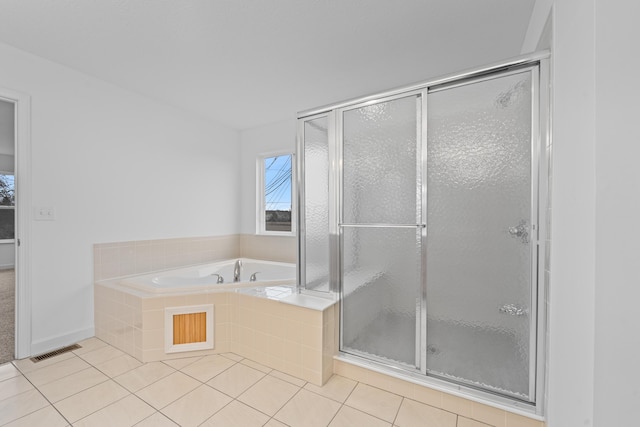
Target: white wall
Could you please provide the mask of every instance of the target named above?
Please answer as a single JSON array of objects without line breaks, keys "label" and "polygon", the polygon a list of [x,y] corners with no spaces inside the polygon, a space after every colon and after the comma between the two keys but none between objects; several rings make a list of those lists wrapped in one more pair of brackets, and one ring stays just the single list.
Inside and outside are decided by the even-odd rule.
[{"label": "white wall", "polygon": [[264,126],[242,131],[240,135],[241,144],[240,165],[241,186],[240,219],[240,232],[244,234],[254,234],[256,230],[256,159],[258,155],[281,152],[295,152],[296,130],[296,119],[291,119]]},{"label": "white wall", "polygon": [[239,203],[239,137],[237,132],[160,104],[96,79],[7,46],[0,44],[0,87],[29,94],[31,99],[32,170],[17,173],[32,173],[32,206],[50,206],[55,208],[56,221],[32,221],[31,261],[32,273],[32,353],[37,353],[93,335],[92,244],[102,242],[233,234],[238,232],[237,207]]},{"label": "white wall", "polygon": [[552,6],[554,7],[553,52],[553,124],[551,245],[549,309],[548,412],[548,427],[593,426],[593,396],[595,264],[595,108],[594,39],[593,14],[594,0],[538,0],[523,48],[525,52],[535,49]]},{"label": "white wall", "polygon": [[640,153],[637,122],[640,91],[634,82],[640,61],[634,53],[640,33],[634,18],[640,15],[640,5],[622,0],[538,0],[522,51],[529,51],[535,46],[550,8],[555,8],[553,41],[554,81],[554,129],[552,225],[551,300],[549,396],[549,427],[635,425],[637,420],[631,418],[633,409],[640,400],[640,375],[636,366],[640,349],[640,335],[638,331],[637,304],[640,299],[640,277],[635,266],[640,258],[640,247],[635,240],[633,229],[640,215],[640,199],[636,196],[640,173],[637,163]]},{"label": "white wall", "polygon": [[593,28],[593,0],[568,0],[555,2],[553,61],[553,160],[551,238],[550,322],[548,411],[549,427],[593,426],[593,372],[595,264],[595,147],[594,122],[595,118]]},{"label": "white wall", "polygon": [[597,194],[596,213],[595,372],[594,426],[625,426],[639,424],[637,417],[631,418],[640,402],[640,322],[638,318],[640,299],[640,273],[638,269],[640,247],[634,231],[640,217],[640,193],[638,187],[640,183],[640,132],[638,126],[640,91],[637,81],[640,58],[637,53],[640,34],[637,19],[640,15],[640,3],[624,0],[596,0],[595,20],[596,34],[596,190]]}]

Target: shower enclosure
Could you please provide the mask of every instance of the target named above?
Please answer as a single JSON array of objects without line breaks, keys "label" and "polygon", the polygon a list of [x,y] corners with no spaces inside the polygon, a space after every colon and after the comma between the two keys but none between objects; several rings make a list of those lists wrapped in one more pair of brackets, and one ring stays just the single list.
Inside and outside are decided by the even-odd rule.
[{"label": "shower enclosure", "polygon": [[546,54],[540,54],[453,76],[299,114],[298,130],[299,224],[299,282],[303,292],[337,294],[341,300],[340,352],[430,382],[520,405],[536,405],[543,380],[544,308],[544,287],[548,161],[548,114]]}]

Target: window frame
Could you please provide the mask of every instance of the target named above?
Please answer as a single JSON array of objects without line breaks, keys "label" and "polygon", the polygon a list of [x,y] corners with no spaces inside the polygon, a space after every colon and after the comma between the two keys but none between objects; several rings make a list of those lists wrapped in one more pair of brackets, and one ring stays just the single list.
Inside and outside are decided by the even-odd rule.
[{"label": "window frame", "polygon": [[[296,190],[296,181],[295,152],[291,150],[273,151],[257,155],[256,164],[256,235],[283,236],[296,236],[297,231],[296,227],[297,219],[296,198],[295,200]],[[291,156],[291,231],[272,231],[266,230],[265,215],[266,211],[265,188],[265,159],[280,156]]]}]

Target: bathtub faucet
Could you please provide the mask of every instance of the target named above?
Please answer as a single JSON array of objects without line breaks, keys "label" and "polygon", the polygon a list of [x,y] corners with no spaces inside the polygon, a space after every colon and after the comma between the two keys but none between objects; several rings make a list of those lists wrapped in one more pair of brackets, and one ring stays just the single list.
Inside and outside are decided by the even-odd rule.
[{"label": "bathtub faucet", "polygon": [[237,260],[234,267],[234,282],[239,282],[241,273],[242,262],[241,260]]},{"label": "bathtub faucet", "polygon": [[220,274],[214,273],[210,275],[213,276],[217,276],[217,280],[216,283],[219,284],[220,284],[224,283],[224,279]]}]

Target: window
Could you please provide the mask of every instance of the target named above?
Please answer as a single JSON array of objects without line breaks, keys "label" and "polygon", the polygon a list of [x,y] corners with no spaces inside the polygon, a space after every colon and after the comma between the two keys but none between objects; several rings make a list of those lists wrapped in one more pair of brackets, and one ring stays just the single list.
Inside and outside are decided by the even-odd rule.
[{"label": "window", "polygon": [[291,234],[295,231],[292,199],[293,189],[293,154],[285,153],[276,155],[262,156],[258,158],[258,204],[257,227],[258,233]]},{"label": "window", "polygon": [[0,172],[0,240],[13,240],[15,233],[15,202],[14,175],[10,173]]}]

